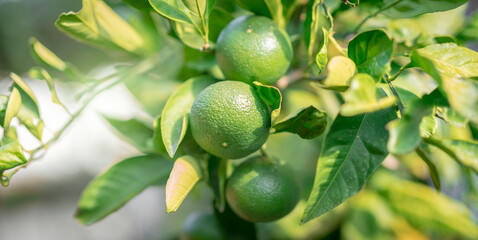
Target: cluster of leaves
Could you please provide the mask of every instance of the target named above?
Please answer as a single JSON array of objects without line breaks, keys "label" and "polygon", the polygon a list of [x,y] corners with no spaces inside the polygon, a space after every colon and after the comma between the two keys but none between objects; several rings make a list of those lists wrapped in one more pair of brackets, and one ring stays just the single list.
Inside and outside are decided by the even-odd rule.
[{"label": "cluster of leaves", "polygon": [[[205,87],[224,77],[214,60],[214,44],[221,30],[236,16],[247,10],[270,17],[290,34],[294,48],[294,60],[289,73],[280,80],[277,87],[254,83],[255,88],[272,109],[273,133],[292,132],[304,139],[317,138],[322,132],[320,154],[310,194],[298,217],[301,223],[305,223],[330,211],[360,191],[388,155],[403,162],[415,155],[426,163],[435,188],[439,190],[442,183],[434,153],[437,148],[460,164],[469,174],[478,173],[478,53],[463,46],[468,41],[478,39],[478,14],[474,15],[464,27],[446,35],[428,28],[418,15],[458,8],[468,1],[435,0],[371,0],[358,3],[322,0],[299,1],[289,0],[264,0],[266,8],[259,12],[242,3],[240,8],[230,1],[198,0],[124,0],[131,8],[122,9],[121,16],[102,0],[83,0],[83,8],[77,12],[63,13],[55,24],[64,33],[81,42],[104,49],[108,53],[121,55],[122,62],[112,62],[116,70],[107,77],[92,79],[80,73],[75,66],[62,60],[34,38],[30,43],[33,55],[43,67],[31,68],[30,76],[45,81],[51,90],[52,101],[64,107],[55,91],[55,81],[82,83],[86,90],[77,97],[83,104],[59,132],[45,143],[42,139],[43,124],[33,92],[18,75],[12,74],[13,83],[10,96],[0,96],[0,119],[4,132],[0,147],[0,169],[2,184],[7,186],[13,174],[37,158],[37,154],[53,143],[96,95],[122,82],[139,101],[151,118],[122,120],[109,117],[104,118],[119,135],[144,154],[129,158],[117,163],[98,176],[87,186],[79,202],[76,217],[83,224],[95,223],[116,210],[148,186],[166,183],[166,212],[175,212],[197,183],[204,181],[213,189],[216,213],[224,220],[227,207],[224,197],[224,186],[234,164],[207,154],[197,146],[188,130],[188,113],[195,98]],[[401,230],[413,230],[403,219],[413,223],[416,228],[432,226],[434,230],[470,237],[476,236],[478,228],[468,219],[469,213],[450,215],[454,210],[460,211],[465,207],[441,195],[433,196],[429,189],[413,182],[399,179],[383,170],[374,177],[370,187],[352,201],[352,209],[343,227],[362,236],[372,236],[358,225],[363,214],[368,214],[377,219],[377,229],[388,229],[397,223]],[[284,91],[305,84],[305,91],[311,94],[322,93],[319,97],[328,102],[316,107],[307,102],[304,108],[288,109],[292,114],[280,120]],[[40,146],[32,150],[23,149],[17,138],[15,128],[24,125],[39,141]],[[465,135],[447,133],[442,129],[464,128]],[[414,206],[424,207],[431,214],[417,215]],[[10,126],[15,117],[19,124]]]}]

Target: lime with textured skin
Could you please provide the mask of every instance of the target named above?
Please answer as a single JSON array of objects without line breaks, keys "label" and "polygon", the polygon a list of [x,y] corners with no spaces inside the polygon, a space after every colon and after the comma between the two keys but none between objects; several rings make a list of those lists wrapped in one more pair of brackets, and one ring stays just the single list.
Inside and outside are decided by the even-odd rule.
[{"label": "lime with textured skin", "polygon": [[223,239],[218,220],[216,218],[212,213],[198,211],[191,214],[187,217],[182,227],[181,231],[181,235],[180,240],[219,240]]},{"label": "lime with textured skin", "polygon": [[235,169],[228,182],[226,190],[226,198],[230,206],[237,215],[246,220],[253,222],[267,222],[276,220],[288,214],[294,209],[300,198],[300,186],[293,169],[283,162],[278,162],[274,160],[261,157],[254,157],[245,161]]},{"label": "lime with textured skin", "polygon": [[276,83],[278,79],[286,73],[290,65],[292,57],[292,47],[288,36],[286,32],[279,28],[279,26],[270,19],[266,17],[258,16],[242,16],[235,19],[226,26],[219,35],[216,47],[216,56],[219,67],[223,72],[227,79],[242,81],[247,83],[251,83],[255,80],[267,85],[272,85]]},{"label": "lime with textured skin", "polygon": [[271,116],[267,105],[260,97],[252,86],[242,82],[234,81],[222,81],[211,85],[205,89],[198,95],[193,104],[190,113],[190,125],[192,134],[198,145],[208,152],[219,157],[227,159],[235,159],[244,157],[258,150],[266,141],[269,135],[271,124]]}]

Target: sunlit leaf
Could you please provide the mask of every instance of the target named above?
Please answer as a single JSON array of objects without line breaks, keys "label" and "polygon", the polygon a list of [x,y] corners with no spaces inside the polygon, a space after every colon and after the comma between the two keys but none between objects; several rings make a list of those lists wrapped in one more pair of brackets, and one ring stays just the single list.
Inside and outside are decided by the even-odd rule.
[{"label": "sunlit leaf", "polygon": [[176,160],[172,169],[168,180],[166,184],[166,213],[175,212],[189,193],[199,180],[203,178],[202,170],[198,162],[194,157],[186,155],[181,157]]},{"label": "sunlit leaf", "polygon": [[450,104],[453,109],[461,115],[470,120],[471,122],[478,123],[478,81],[467,79],[449,78],[443,79],[443,89],[447,96]]},{"label": "sunlit leaf", "polygon": [[157,12],[166,17],[172,20],[186,23],[193,24],[193,23],[188,13],[188,8],[184,5],[183,1],[173,0],[149,0],[149,1],[151,5]]},{"label": "sunlit leaf", "polygon": [[434,12],[451,10],[460,6],[469,1],[467,0],[432,0],[434,1],[426,0],[399,0],[401,1],[393,0],[384,0],[384,6],[391,6],[385,13],[387,16],[395,18],[407,18],[416,16],[421,14]]},{"label": "sunlit leaf", "polygon": [[44,124],[40,117],[40,114],[37,103],[37,100],[32,91],[24,81],[16,74],[12,73],[10,76],[14,81],[14,88],[17,88],[21,96],[21,106],[16,116],[20,121],[37,139],[41,140]]},{"label": "sunlit leaf", "polygon": [[54,69],[59,71],[63,71],[67,70],[68,66],[65,62],[58,57],[41,43],[35,38],[31,37],[33,38],[30,38],[30,45],[32,52],[33,57],[38,61]]},{"label": "sunlit leaf", "polygon": [[436,232],[443,236],[454,236],[458,235],[468,239],[474,239],[478,234],[478,228],[476,224],[472,222],[471,213],[464,204],[455,201],[450,198],[431,189],[427,186],[402,179],[394,176],[389,173],[383,171],[376,173],[372,179],[372,186],[383,196],[393,209],[407,220],[411,225],[423,230]]},{"label": "sunlit leaf", "polygon": [[[204,40],[200,32],[196,29],[194,25],[188,23],[178,22],[172,22],[172,26],[173,26],[176,33],[180,40],[186,45],[194,49],[198,49],[202,48],[204,44]],[[211,47],[213,46],[213,43],[210,43]]]},{"label": "sunlit leaf", "polygon": [[1,146],[0,149],[0,172],[13,168],[26,163],[27,161],[23,153],[23,149],[18,140],[14,140]]},{"label": "sunlit leaf", "polygon": [[340,91],[344,91],[350,86],[350,81],[355,74],[357,70],[354,62],[350,58],[343,56],[336,56],[331,59],[327,66],[328,73],[326,78],[324,82],[326,88]]},{"label": "sunlit leaf", "polygon": [[434,113],[432,115],[424,116],[420,124],[420,136],[424,138],[428,138],[433,136],[436,131],[438,127],[437,121],[436,120],[434,116],[435,114],[435,110]]},{"label": "sunlit leaf", "polygon": [[142,156],[129,158],[117,163],[91,181],[84,190],[78,203],[78,208],[75,216],[78,221],[85,225],[90,225],[104,218],[121,207],[132,198],[141,192],[150,185],[154,184],[167,177],[173,165],[171,161],[158,155],[146,155]]},{"label": "sunlit leaf", "polygon": [[384,94],[377,87],[372,77],[366,74],[356,74],[350,82],[350,86],[344,94],[345,103],[341,106],[340,113],[345,116],[351,116],[363,113],[372,112],[392,106],[395,103],[396,99],[393,95],[389,96],[383,96]]},{"label": "sunlit leaf", "polygon": [[70,12],[61,14],[55,24],[59,29],[76,40],[86,43],[98,46],[121,50],[137,54],[146,54],[149,50],[145,45],[143,38],[135,29],[112,10],[108,5],[101,0],[82,0],[82,9],[78,12]]},{"label": "sunlit leaf", "polygon": [[[413,51],[411,58],[413,66],[421,67],[424,71],[430,74],[434,78],[438,80],[436,75],[439,74],[441,78],[447,77],[451,78],[466,77],[471,77],[478,76],[478,53],[468,48],[458,46],[453,43],[447,43],[443,44],[435,44]],[[432,64],[436,69],[436,73],[431,69],[430,64]]]},{"label": "sunlit leaf", "polygon": [[13,88],[11,92],[11,94],[6,105],[3,121],[2,125],[5,131],[8,131],[11,121],[17,114],[21,108],[22,102],[21,96],[17,88]]},{"label": "sunlit leaf", "polygon": [[276,133],[283,132],[289,132],[297,134],[302,138],[307,139],[311,139],[315,138],[319,136],[324,132],[327,125],[327,114],[324,112],[319,110],[312,106],[302,109],[296,113],[278,123],[276,123],[273,127]]},{"label": "sunlit leaf", "polygon": [[393,52],[394,44],[393,40],[382,30],[373,30],[369,31],[363,32],[354,37],[349,43],[348,48],[348,57],[354,61],[357,67],[358,72],[370,74],[374,79],[379,80],[386,72],[390,71],[390,64]]},{"label": "sunlit leaf", "polygon": [[328,53],[327,49],[329,41],[329,35],[328,31],[324,28],[322,28],[323,35],[324,37],[318,52],[315,58],[315,61],[318,67],[319,73],[326,67],[328,60]]},{"label": "sunlit leaf", "polygon": [[173,157],[177,150],[186,132],[188,123],[188,115],[194,101],[200,92],[216,81],[209,76],[201,76],[190,79],[177,88],[167,101],[165,106],[161,115],[161,128],[162,138],[169,156]]},{"label": "sunlit leaf", "polygon": [[118,134],[126,141],[137,148],[140,151],[144,153],[149,153],[153,152],[152,145],[153,129],[148,125],[138,120],[133,118],[128,120],[121,120],[105,116],[104,115],[105,120],[111,125],[117,134]]},{"label": "sunlit leaf", "polygon": [[279,89],[273,86],[265,85],[259,82],[255,81],[253,83],[259,95],[264,102],[266,102],[271,109],[271,124],[274,125],[274,124],[278,119],[281,110],[282,100],[282,95]]},{"label": "sunlit leaf", "polygon": [[388,154],[386,147],[386,143],[388,138],[388,132],[385,127],[387,123],[396,117],[395,111],[391,108],[371,113],[350,117],[337,116],[326,138],[320,157],[318,161],[314,184],[301,223],[305,223],[337,206],[358,192],[362,187],[365,182],[377,169]]},{"label": "sunlit leaf", "polygon": [[30,69],[29,73],[30,77],[35,78],[40,80],[44,80],[47,84],[51,94],[52,100],[53,102],[57,104],[61,104],[61,103],[57,95],[54,82],[51,76],[45,69],[39,67],[35,67],[31,69]]},{"label": "sunlit leaf", "polygon": [[403,42],[406,46],[410,47],[415,46],[423,46],[428,45],[434,43],[432,36],[428,33],[426,29],[419,24],[415,19],[397,19],[390,22],[387,28],[391,36],[398,42]]}]

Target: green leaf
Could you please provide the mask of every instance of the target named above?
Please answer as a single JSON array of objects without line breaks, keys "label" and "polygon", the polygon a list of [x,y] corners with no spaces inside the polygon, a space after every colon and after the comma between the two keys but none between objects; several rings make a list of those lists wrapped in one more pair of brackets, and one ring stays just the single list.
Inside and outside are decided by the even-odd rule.
[{"label": "green leaf", "polygon": [[283,6],[281,0],[264,0],[271,14],[272,18],[281,28],[285,28],[286,24],[283,14]]},{"label": "green leaf", "polygon": [[167,177],[172,167],[173,163],[169,160],[158,155],[146,155],[126,159],[113,165],[105,172],[99,175],[92,181],[88,185],[83,192],[79,201],[77,211],[75,215],[76,219],[81,223],[85,225],[90,225],[102,219],[120,208],[132,198],[149,186],[156,183],[162,179]]},{"label": "green leaf", "polygon": [[153,130],[150,126],[138,120],[133,118],[128,120],[121,120],[105,116],[103,116],[114,130],[119,135],[126,141],[135,147],[140,151],[144,153],[149,153],[153,152],[152,144]]},{"label": "green leaf", "polygon": [[259,82],[255,81],[253,83],[258,93],[263,101],[270,107],[271,111],[271,125],[273,125],[277,121],[280,114],[282,101],[282,95],[279,89],[273,86],[265,85]]},{"label": "green leaf", "polygon": [[360,73],[361,74],[356,74],[350,83],[350,86],[343,96],[344,96],[345,103],[341,106],[340,113],[344,116],[351,116],[368,112],[372,112],[392,106],[396,101],[396,99],[393,95],[389,96],[384,96],[385,94],[379,89],[377,87],[372,77],[366,74]]},{"label": "green leaf", "polygon": [[154,120],[153,126],[154,132],[153,131],[152,146],[153,150],[158,153],[167,155],[167,152],[165,146],[162,139],[161,128],[161,115]]},{"label": "green leaf", "polygon": [[441,190],[441,183],[437,168],[436,167],[435,165],[421,148],[417,148],[416,151],[417,155],[425,162],[428,167],[430,174],[432,180],[434,184],[436,190],[439,191]]},{"label": "green leaf", "polygon": [[214,194],[215,202],[215,208],[220,212],[224,212],[226,206],[225,193],[225,189],[227,177],[227,167],[228,163],[226,159],[221,159],[211,155],[207,165],[208,171],[208,182],[212,189]]},{"label": "green leaf", "polygon": [[478,123],[478,82],[474,80],[468,79],[448,78],[443,81],[442,87],[447,96],[449,103],[453,109],[461,115],[468,119],[474,123]]},{"label": "green leaf", "polygon": [[435,139],[453,152],[455,159],[465,166],[470,168],[478,174],[478,142],[470,140],[450,139],[441,139],[439,140]]},{"label": "green leaf", "polygon": [[224,29],[229,23],[229,22],[233,20],[235,18],[229,12],[221,8],[214,8],[211,13],[209,17],[209,40],[215,42],[216,42],[219,35],[223,28]]},{"label": "green leaf", "polygon": [[317,39],[317,34],[319,30],[319,20],[320,0],[308,1],[306,8],[307,8],[305,21],[304,22],[304,39],[306,43],[308,60],[309,64],[313,63],[315,56],[314,52],[315,48],[315,44]]},{"label": "green leaf", "polygon": [[[440,81],[441,78],[447,77],[451,78],[464,77],[473,77],[478,76],[478,53],[468,48],[458,46],[453,43],[446,43],[444,44],[435,44],[413,51],[411,56],[412,66],[419,67],[432,76],[435,80]],[[433,65],[435,69],[434,69],[429,65]]]},{"label": "green leaf", "polygon": [[396,212],[405,218],[413,227],[429,232],[435,232],[445,238],[449,237],[452,238],[458,235],[468,239],[474,239],[478,234],[478,227],[473,223],[471,213],[465,205],[454,200],[429,188],[428,186],[395,177],[390,173],[383,171],[376,173],[372,179],[371,184]]},{"label": "green leaf", "polygon": [[171,172],[168,180],[166,184],[166,213],[175,212],[179,207],[183,201],[199,180],[203,179],[203,173],[198,161],[194,157],[186,155],[179,158],[175,161],[173,168]]},{"label": "green leaf", "polygon": [[384,6],[393,6],[386,11],[385,12],[386,15],[393,18],[408,18],[416,16],[421,14],[441,11],[445,11],[453,9],[465,4],[469,0],[432,0],[434,1],[426,0],[384,0]]},{"label": "green leaf", "polygon": [[142,35],[138,33],[135,29],[118,15],[105,3],[101,0],[82,0],[82,8],[78,13],[70,12],[61,14],[55,23],[56,27],[71,37],[79,41],[97,46],[105,47],[137,54],[148,54],[149,50],[146,45]]},{"label": "green leaf", "polygon": [[430,115],[423,117],[423,118],[420,124],[420,136],[424,138],[428,138],[432,137],[435,133],[438,127],[438,123],[436,121],[434,116],[436,111],[432,111],[434,112]]},{"label": "green leaf", "polygon": [[[171,23],[175,31],[175,32],[181,41],[186,45],[194,49],[201,49],[204,45],[204,40],[200,32],[196,29],[194,25],[188,23],[180,22],[173,22]],[[213,43],[209,43],[213,45],[210,47],[214,46]]]},{"label": "green leaf", "polygon": [[319,136],[325,131],[327,124],[327,114],[324,112],[319,110],[312,106],[308,107],[300,110],[296,113],[278,123],[273,126],[275,133],[284,132],[289,132],[297,134],[302,138],[307,139],[311,139],[315,138]]},{"label": "green leaf", "polygon": [[[328,54],[327,50],[329,39],[329,35],[328,31],[324,28],[322,28],[323,34],[323,39],[320,49],[315,58],[315,61],[318,67],[318,73],[322,72],[322,70],[326,67],[328,60]],[[355,69],[355,64],[354,67]]]},{"label": "green leaf", "polygon": [[28,162],[23,153],[23,149],[18,140],[14,140],[0,147],[0,172],[1,172],[24,164]]},{"label": "green leaf", "polygon": [[362,32],[356,36],[349,42],[348,49],[348,57],[354,61],[357,67],[358,72],[370,74],[375,79],[380,79],[385,73],[390,71],[390,64],[394,48],[394,43],[384,30],[372,30],[370,31]]},{"label": "green leaf", "polygon": [[375,112],[351,117],[337,116],[326,138],[318,163],[313,188],[308,201],[302,220],[303,224],[325,213],[343,202],[358,192],[362,187],[365,182],[377,169],[388,154],[386,147],[386,143],[388,138],[388,132],[385,127],[387,123],[396,117],[395,111],[390,108]]},{"label": "green leaf", "polygon": [[401,43],[403,42],[408,47],[429,45],[434,43],[432,37],[423,26],[422,26],[414,19],[397,19],[392,21],[388,24],[387,29],[392,37],[398,42]]},{"label": "green leaf", "polygon": [[193,24],[193,23],[189,15],[187,7],[184,5],[183,1],[173,0],[149,0],[149,1],[151,5],[157,12],[166,17],[177,22],[182,22],[186,23]]},{"label": "green leaf", "polygon": [[124,0],[122,1],[133,7],[141,11],[154,11],[154,10],[150,4],[148,0]]},{"label": "green leaf", "polygon": [[45,65],[54,69],[63,72],[70,71],[77,71],[73,67],[66,63],[58,57],[41,43],[35,38],[31,37],[29,41],[33,57],[39,62]]},{"label": "green leaf", "polygon": [[188,123],[188,113],[189,113],[193,103],[199,93],[207,87],[215,82],[215,80],[207,76],[200,76],[188,80],[175,90],[166,103],[161,116],[161,128],[162,138],[169,156],[173,158],[186,132]]},{"label": "green leaf", "polygon": [[350,86],[350,81],[355,74],[357,70],[354,62],[350,58],[343,56],[334,56],[330,61],[327,66],[328,74],[324,82],[326,88],[335,90],[340,91],[344,91]]},{"label": "green leaf", "polygon": [[420,135],[420,124],[423,118],[432,114],[433,112],[433,105],[426,101],[421,99],[419,99],[411,103],[406,109],[403,116],[399,119],[394,120],[387,125],[390,135],[387,145],[388,152],[398,155],[404,155],[409,153],[413,151],[421,144],[422,138]]},{"label": "green leaf", "polygon": [[35,68],[31,68],[29,72],[30,77],[46,81],[52,97],[52,101],[57,104],[62,104],[59,99],[57,95],[53,79],[52,78],[48,72],[44,69],[39,67],[33,67]]},{"label": "green leaf", "polygon": [[468,22],[465,26],[459,33],[457,37],[460,40],[464,41],[477,40],[478,38],[478,11],[475,11],[471,17]]},{"label": "green leaf", "polygon": [[4,133],[8,132],[8,130],[10,126],[11,120],[16,116],[20,109],[22,104],[22,101],[20,93],[18,89],[17,88],[13,88],[12,90],[6,106],[4,117],[2,125],[4,129]]},{"label": "green leaf", "polygon": [[44,124],[40,117],[39,111],[36,98],[31,90],[28,86],[19,76],[14,73],[11,73],[11,77],[14,81],[14,88],[17,88],[21,96],[21,106],[16,116],[19,119],[20,123],[24,125],[37,139],[41,140]]}]

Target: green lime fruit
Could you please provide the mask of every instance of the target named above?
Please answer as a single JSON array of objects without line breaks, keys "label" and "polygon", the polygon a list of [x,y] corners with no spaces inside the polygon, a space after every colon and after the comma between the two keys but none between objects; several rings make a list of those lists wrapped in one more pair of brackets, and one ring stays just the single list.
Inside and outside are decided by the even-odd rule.
[{"label": "green lime fruit", "polygon": [[228,182],[226,189],[226,199],[232,209],[237,215],[246,220],[253,222],[267,222],[276,220],[282,218],[294,209],[300,198],[300,186],[293,169],[283,162],[278,162],[274,160],[261,157],[255,157],[245,161],[235,169]]},{"label": "green lime fruit", "polygon": [[220,229],[219,222],[213,214],[206,212],[199,211],[191,214],[187,217],[182,227],[181,231],[181,235],[180,240],[218,240],[223,239]]},{"label": "green lime fruit", "polygon": [[190,113],[190,125],[192,134],[198,145],[208,152],[219,157],[227,159],[235,159],[244,157],[258,150],[266,141],[269,135],[271,124],[271,116],[267,105],[257,93],[254,87],[245,83],[236,81],[222,81],[211,85],[205,89],[198,95],[193,104]]},{"label": "green lime fruit", "polygon": [[223,72],[227,79],[242,81],[247,83],[251,83],[255,80],[267,85],[272,85],[276,83],[278,79],[286,73],[290,65],[292,58],[292,47],[288,36],[286,32],[279,28],[279,26],[270,19],[266,17],[258,16],[242,16],[233,20],[223,29],[218,38],[216,49],[216,57],[219,67]]}]

